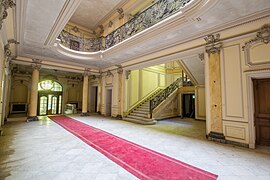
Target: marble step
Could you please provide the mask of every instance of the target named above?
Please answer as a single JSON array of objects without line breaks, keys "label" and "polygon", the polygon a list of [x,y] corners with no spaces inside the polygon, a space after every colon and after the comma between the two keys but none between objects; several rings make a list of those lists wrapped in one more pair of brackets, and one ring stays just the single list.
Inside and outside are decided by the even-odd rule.
[{"label": "marble step", "polygon": [[142,106],[139,107],[135,110],[139,110],[148,111],[151,109],[148,107],[140,107]]},{"label": "marble step", "polygon": [[135,119],[126,117],[127,118],[123,118],[123,120],[134,123],[146,125],[153,125],[157,123],[157,121],[156,120],[152,120],[151,118],[151,121],[147,121],[139,119]]},{"label": "marble step", "polygon": [[127,118],[137,119],[145,121],[152,121],[152,119],[144,117],[137,116],[133,115],[128,115]]},{"label": "marble step", "polygon": [[130,115],[134,116],[145,117],[143,118],[148,118],[148,114],[134,113],[135,112],[131,113],[130,114]]},{"label": "marble step", "polygon": [[137,113],[144,114],[148,115],[149,114],[149,110],[147,111],[136,109],[138,110],[135,110],[131,113]]}]

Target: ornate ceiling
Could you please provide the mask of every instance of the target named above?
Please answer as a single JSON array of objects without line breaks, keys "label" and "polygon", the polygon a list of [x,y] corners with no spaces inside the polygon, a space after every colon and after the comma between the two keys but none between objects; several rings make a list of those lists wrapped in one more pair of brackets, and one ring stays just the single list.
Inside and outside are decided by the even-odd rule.
[{"label": "ornate ceiling", "polygon": [[[173,46],[176,46],[181,43],[196,39],[200,39],[203,44],[203,37],[210,33],[214,33],[221,30],[264,16],[269,16],[270,12],[270,0],[264,0],[257,1],[251,0],[225,0],[193,0],[188,10],[184,10],[170,18],[159,23],[154,28],[150,28],[118,44],[113,47],[100,52],[90,53],[71,51],[64,49],[59,49],[56,45],[56,39],[68,21],[75,16],[81,5],[79,0],[30,0],[26,1],[16,0],[16,23],[17,39],[20,43],[17,47],[17,57],[37,58],[52,63],[57,63],[63,65],[69,65],[74,67],[100,69],[133,61],[142,57],[150,56],[157,52],[166,51]],[[120,3],[120,0],[113,1],[114,5]],[[111,3],[111,8],[107,9],[108,12],[115,7]],[[92,4],[96,9],[101,6]],[[110,1],[96,1],[96,3],[105,2]],[[104,14],[99,18],[101,19],[105,16]]]},{"label": "ornate ceiling", "polygon": [[91,30],[95,30],[94,29],[106,15],[110,13],[111,11],[116,10],[116,7],[120,4],[126,1],[127,0],[82,0],[79,6],[71,18],[70,21],[74,23],[87,28]]}]

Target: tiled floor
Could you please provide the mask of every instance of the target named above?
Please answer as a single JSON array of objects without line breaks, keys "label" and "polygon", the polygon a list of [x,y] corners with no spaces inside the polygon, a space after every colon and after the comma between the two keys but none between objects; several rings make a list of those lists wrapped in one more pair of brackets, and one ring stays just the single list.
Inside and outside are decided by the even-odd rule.
[{"label": "tiled floor", "polygon": [[[20,118],[8,123],[4,127],[4,136],[0,137],[0,179],[16,179],[20,180],[27,179],[79,179],[104,180],[117,179],[122,180],[137,179],[137,178],[65,130],[45,117],[38,122],[28,122],[18,121]],[[73,117],[90,125],[104,130],[133,142],[175,158],[192,165],[219,175],[219,179],[249,179],[253,180],[261,179],[270,180],[270,148],[265,147],[254,150],[211,142],[205,139],[205,122],[188,119],[175,119],[159,121],[157,125],[151,126],[145,126],[139,125],[95,115],[88,117],[73,116]]]}]

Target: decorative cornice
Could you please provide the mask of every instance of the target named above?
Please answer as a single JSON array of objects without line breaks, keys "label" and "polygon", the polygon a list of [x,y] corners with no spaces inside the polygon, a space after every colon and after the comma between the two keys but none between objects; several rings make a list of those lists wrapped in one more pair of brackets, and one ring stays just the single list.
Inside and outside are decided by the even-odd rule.
[{"label": "decorative cornice", "polygon": [[270,25],[267,24],[267,25],[262,26],[258,31],[256,37],[245,43],[245,45],[241,48],[244,50],[248,49],[250,47],[255,44],[259,42],[264,42],[262,43],[268,44],[270,41]]},{"label": "decorative cornice", "polygon": [[7,10],[8,8],[12,8],[15,7],[16,4],[12,1],[14,0],[0,0],[0,31],[2,28],[2,24],[4,19],[6,19],[8,15]]},{"label": "decorative cornice", "polygon": [[207,36],[203,39],[206,41],[206,48],[205,46],[206,51],[209,55],[212,54],[219,53],[222,47],[222,43],[220,41],[220,34],[216,34],[214,35],[212,34]]}]

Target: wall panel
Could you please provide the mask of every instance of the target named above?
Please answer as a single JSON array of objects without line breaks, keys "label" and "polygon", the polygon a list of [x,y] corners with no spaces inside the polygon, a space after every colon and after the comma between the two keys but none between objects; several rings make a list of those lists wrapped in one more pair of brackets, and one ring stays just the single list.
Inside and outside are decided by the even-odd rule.
[{"label": "wall panel", "polygon": [[244,119],[243,94],[242,93],[243,90],[242,85],[242,75],[241,60],[240,53],[241,49],[239,44],[235,45],[229,46],[228,47],[224,47],[223,52],[223,63],[222,70],[223,72],[222,77],[223,75],[222,91],[223,97],[222,95],[223,109],[223,119],[241,121],[245,120]]}]

